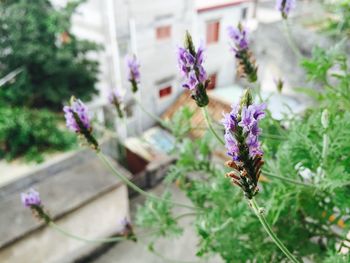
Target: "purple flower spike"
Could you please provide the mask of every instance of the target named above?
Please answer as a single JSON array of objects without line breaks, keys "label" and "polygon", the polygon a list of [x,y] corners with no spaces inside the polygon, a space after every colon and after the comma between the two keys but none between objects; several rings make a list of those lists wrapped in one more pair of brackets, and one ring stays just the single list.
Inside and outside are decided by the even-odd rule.
[{"label": "purple flower spike", "polygon": [[261,130],[259,127],[259,122],[265,115],[266,104],[256,105],[252,104],[252,99],[249,88],[242,97],[240,104],[232,106],[232,112],[224,114],[224,118],[222,122],[225,128],[225,144],[227,151],[227,155],[233,158],[225,164],[234,170],[226,174],[227,176],[231,178],[231,182],[241,188],[248,199],[252,199],[258,192],[258,183],[261,172],[261,168],[264,163],[262,159],[263,152],[259,141],[259,137]]},{"label": "purple flower spike", "polygon": [[108,96],[108,101],[112,104],[113,104],[116,102],[114,101],[118,101],[119,104],[122,100],[122,96],[119,90],[118,89],[114,89],[112,90],[111,90]]},{"label": "purple flower spike", "polygon": [[81,122],[81,123],[86,130],[89,130],[91,126],[90,127],[90,122],[88,114],[88,109],[82,101],[78,99],[73,98],[70,106],[65,106],[63,109],[64,113],[65,111],[66,126],[71,130],[75,132],[81,132],[81,128],[77,122],[74,116],[74,112],[77,115]]},{"label": "purple flower spike", "polygon": [[21,198],[22,204],[26,207],[36,206],[40,206],[41,205],[41,201],[39,193],[33,189],[31,189],[26,193],[21,193]]},{"label": "purple flower spike", "polygon": [[295,8],[296,4],[296,1],[294,0],[277,0],[276,3],[276,9],[281,12],[283,18],[286,19],[288,16],[291,10]]},{"label": "purple flower spike", "polygon": [[239,50],[244,50],[248,49],[249,43],[247,37],[247,29],[239,25],[237,28],[231,26],[227,28],[229,37],[232,39],[235,45],[235,48],[232,50],[236,51],[235,53]]},{"label": "purple flower spike", "polygon": [[139,72],[140,65],[137,60],[136,56],[131,56],[133,57],[127,57],[127,66],[129,70],[128,75],[128,79],[129,81],[133,81],[137,83],[141,82],[140,81],[140,70]]},{"label": "purple flower spike", "polygon": [[206,89],[209,82],[207,74],[203,66],[204,58],[204,49],[202,45],[200,45],[196,52],[192,39],[187,31],[185,43],[185,47],[178,47],[177,52],[177,59],[181,75],[186,79],[182,85],[183,87],[192,91],[192,97],[196,102],[199,107],[204,107],[209,103],[209,99],[206,93]]}]

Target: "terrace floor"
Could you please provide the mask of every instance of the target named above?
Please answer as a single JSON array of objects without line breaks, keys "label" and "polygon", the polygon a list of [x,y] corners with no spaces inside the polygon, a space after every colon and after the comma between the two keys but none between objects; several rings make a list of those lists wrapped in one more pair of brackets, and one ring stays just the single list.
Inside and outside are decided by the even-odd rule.
[{"label": "terrace floor", "polygon": [[[141,238],[141,242],[135,243],[130,241],[117,244],[107,249],[100,255],[83,262],[103,263],[126,263],[124,262],[133,263],[153,263],[176,262],[202,262],[219,263],[224,262],[218,257],[211,258],[207,260],[201,260],[195,256],[196,252],[196,245],[198,240],[192,224],[193,220],[193,217],[185,217],[180,220],[180,224],[184,230],[183,234],[178,238],[164,238],[158,239],[155,243],[155,250],[165,258],[163,258],[152,253],[148,250],[147,245],[150,238]],[[174,201],[186,204],[190,204],[190,202],[181,190],[180,190],[175,186],[171,186],[171,193]],[[131,217],[134,218],[137,206],[143,203],[144,199],[141,195],[131,200]],[[162,183],[150,191],[156,194],[160,194],[164,191],[165,187]],[[178,207],[174,209],[174,213],[178,215],[189,212],[186,208],[180,208]]]}]

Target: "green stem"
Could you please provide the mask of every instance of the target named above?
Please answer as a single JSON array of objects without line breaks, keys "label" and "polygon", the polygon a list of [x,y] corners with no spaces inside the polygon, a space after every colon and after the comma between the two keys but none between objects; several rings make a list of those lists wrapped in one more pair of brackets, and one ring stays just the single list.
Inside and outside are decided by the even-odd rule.
[{"label": "green stem", "polygon": [[208,128],[209,128],[212,133],[216,138],[222,145],[225,145],[225,143],[223,139],[218,135],[213,127],[211,122],[209,116],[208,112],[207,107],[201,107],[202,111],[203,114]]},{"label": "green stem", "polygon": [[273,241],[285,255],[288,259],[295,263],[299,263],[301,261],[298,261],[296,257],[290,252],[278,238],[273,231],[267,221],[263,214],[262,210],[259,207],[257,203],[254,198],[253,198],[249,200],[249,203],[252,208],[254,212],[258,218],[264,229]]},{"label": "green stem", "polygon": [[291,179],[290,179],[286,177],[279,176],[267,171],[263,170],[263,174],[269,175],[267,176],[270,177],[282,180],[287,182],[290,183],[298,185],[300,185],[308,187],[315,187],[314,185],[310,184],[295,180]]},{"label": "green stem", "polygon": [[224,229],[230,224],[234,222],[234,220],[232,218],[228,218],[221,226],[214,228],[210,231],[213,233],[215,233]]},{"label": "green stem", "polygon": [[[76,240],[84,242],[93,243],[112,243],[116,242],[129,240],[128,237],[121,236],[108,238],[104,238],[92,239],[83,237],[73,234],[66,230],[62,228],[58,225],[49,219],[50,221],[47,225],[52,228],[56,231],[63,235]],[[180,219],[184,217],[196,215],[199,213],[188,213],[182,214],[175,218],[176,220]],[[136,235],[137,237],[148,236],[151,234],[160,232],[158,231],[160,230],[157,230],[146,233],[143,233],[143,235]]]},{"label": "green stem", "polygon": [[290,31],[290,27],[288,23],[287,19],[283,19],[283,23],[285,30],[287,41],[294,54],[296,55],[298,59],[301,59],[303,57],[298,47],[297,47],[295,42],[293,41],[292,36]]},{"label": "green stem", "polygon": [[187,205],[171,201],[171,200],[164,199],[160,197],[154,195],[143,190],[133,183],[127,178],[116,170],[114,167],[102,152],[97,152],[97,155],[105,166],[117,177],[124,183],[130,187],[132,189],[140,194],[153,199],[166,202],[171,203],[175,205],[191,209],[197,209],[197,208]]},{"label": "green stem", "polygon": [[178,216],[173,219],[177,220],[182,219],[182,218],[190,216],[195,216],[199,214],[198,212],[192,212],[190,213],[185,213]]},{"label": "green stem", "polygon": [[90,239],[78,236],[73,234],[62,228],[53,222],[52,221],[48,223],[48,227],[49,226],[58,232],[70,238],[80,241],[92,243],[110,243],[127,240],[127,238],[125,237],[115,237],[99,239]]},{"label": "green stem", "polygon": [[133,96],[134,99],[140,107],[143,112],[145,113],[155,121],[165,128],[167,129],[169,128],[165,121],[160,118],[146,109],[138,99],[135,95],[134,93]]}]

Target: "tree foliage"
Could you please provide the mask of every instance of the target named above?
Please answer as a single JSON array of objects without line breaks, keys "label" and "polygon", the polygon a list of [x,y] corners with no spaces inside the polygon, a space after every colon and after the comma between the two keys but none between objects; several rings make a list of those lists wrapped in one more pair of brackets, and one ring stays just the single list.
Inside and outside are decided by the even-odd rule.
[{"label": "tree foliage", "polygon": [[62,106],[62,102],[73,94],[83,99],[89,99],[96,91],[94,86],[97,79],[98,63],[86,57],[89,51],[96,51],[98,47],[94,43],[77,39],[70,31],[70,20],[75,9],[81,1],[73,1],[64,8],[60,9],[54,8],[49,0],[28,1],[24,0],[2,0],[0,4],[0,75],[4,76],[16,69],[22,70],[13,82],[9,83],[0,89],[0,101],[1,105],[22,106],[33,108],[47,108],[58,111]]}]

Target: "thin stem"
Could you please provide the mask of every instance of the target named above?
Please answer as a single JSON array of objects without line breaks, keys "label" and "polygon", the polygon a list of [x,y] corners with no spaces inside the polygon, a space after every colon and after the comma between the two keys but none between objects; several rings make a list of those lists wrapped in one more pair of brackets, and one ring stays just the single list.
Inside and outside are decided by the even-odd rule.
[{"label": "thin stem", "polygon": [[155,121],[165,128],[169,128],[165,121],[160,118],[146,109],[134,94],[133,93],[133,97],[134,99],[140,107],[143,112],[145,113]]},{"label": "thin stem", "polygon": [[286,35],[287,41],[290,47],[294,53],[297,57],[299,59],[301,59],[303,57],[299,49],[296,45],[295,41],[293,40],[289,25],[287,19],[283,19],[283,23]]},{"label": "thin stem", "polygon": [[296,257],[290,252],[278,238],[273,231],[267,221],[263,214],[262,210],[259,207],[257,203],[254,198],[253,198],[249,200],[249,203],[260,222],[267,233],[273,241],[285,255],[288,259],[295,263],[299,263],[301,261],[298,261]]},{"label": "thin stem", "polygon": [[53,222],[52,221],[48,223],[48,227],[49,226],[58,232],[70,238],[80,241],[92,243],[110,243],[127,240],[127,238],[125,237],[115,237],[99,239],[90,239],[78,236],[73,234],[62,228]]},{"label": "thin stem", "polygon": [[208,127],[212,133],[216,138],[222,145],[225,145],[224,141],[221,137],[221,136],[218,135],[213,127],[211,122],[209,116],[208,112],[207,107],[201,107],[203,115],[204,115],[205,120]]},{"label": "thin stem", "polygon": [[315,187],[314,185],[310,184],[295,180],[291,179],[290,179],[286,177],[279,176],[265,170],[263,170],[263,174],[265,174],[269,176],[270,177],[282,180],[287,182],[290,183],[298,185],[300,185],[308,187]]},{"label": "thin stem", "polygon": [[164,199],[160,197],[154,195],[143,190],[133,183],[127,178],[125,176],[118,172],[102,152],[98,152],[97,155],[105,166],[117,177],[132,189],[140,194],[153,199],[166,202],[171,203],[175,205],[191,209],[197,209],[197,208],[187,205],[171,201],[171,200]]},{"label": "thin stem", "polygon": [[177,220],[182,219],[182,218],[190,216],[195,216],[199,214],[198,212],[191,212],[189,213],[185,213],[178,216],[173,219]]},{"label": "thin stem", "polygon": [[[120,236],[108,238],[102,238],[92,239],[83,237],[73,234],[70,232],[62,228],[50,219],[50,221],[47,225],[52,228],[56,231],[63,235],[76,240],[89,243],[112,243],[116,242],[129,240],[128,237],[124,236]],[[190,216],[196,215],[199,213],[191,212],[193,213],[188,213],[182,214],[175,218],[175,220],[178,220],[185,217]],[[143,235],[135,234],[135,236],[139,238],[143,236],[148,236],[151,234],[157,233],[160,231],[158,230],[154,230],[156,231],[146,232],[148,233],[143,233]]]},{"label": "thin stem", "polygon": [[230,224],[234,222],[235,221],[231,218],[228,218],[221,226],[214,228],[210,231],[213,233],[215,233],[224,229]]}]

